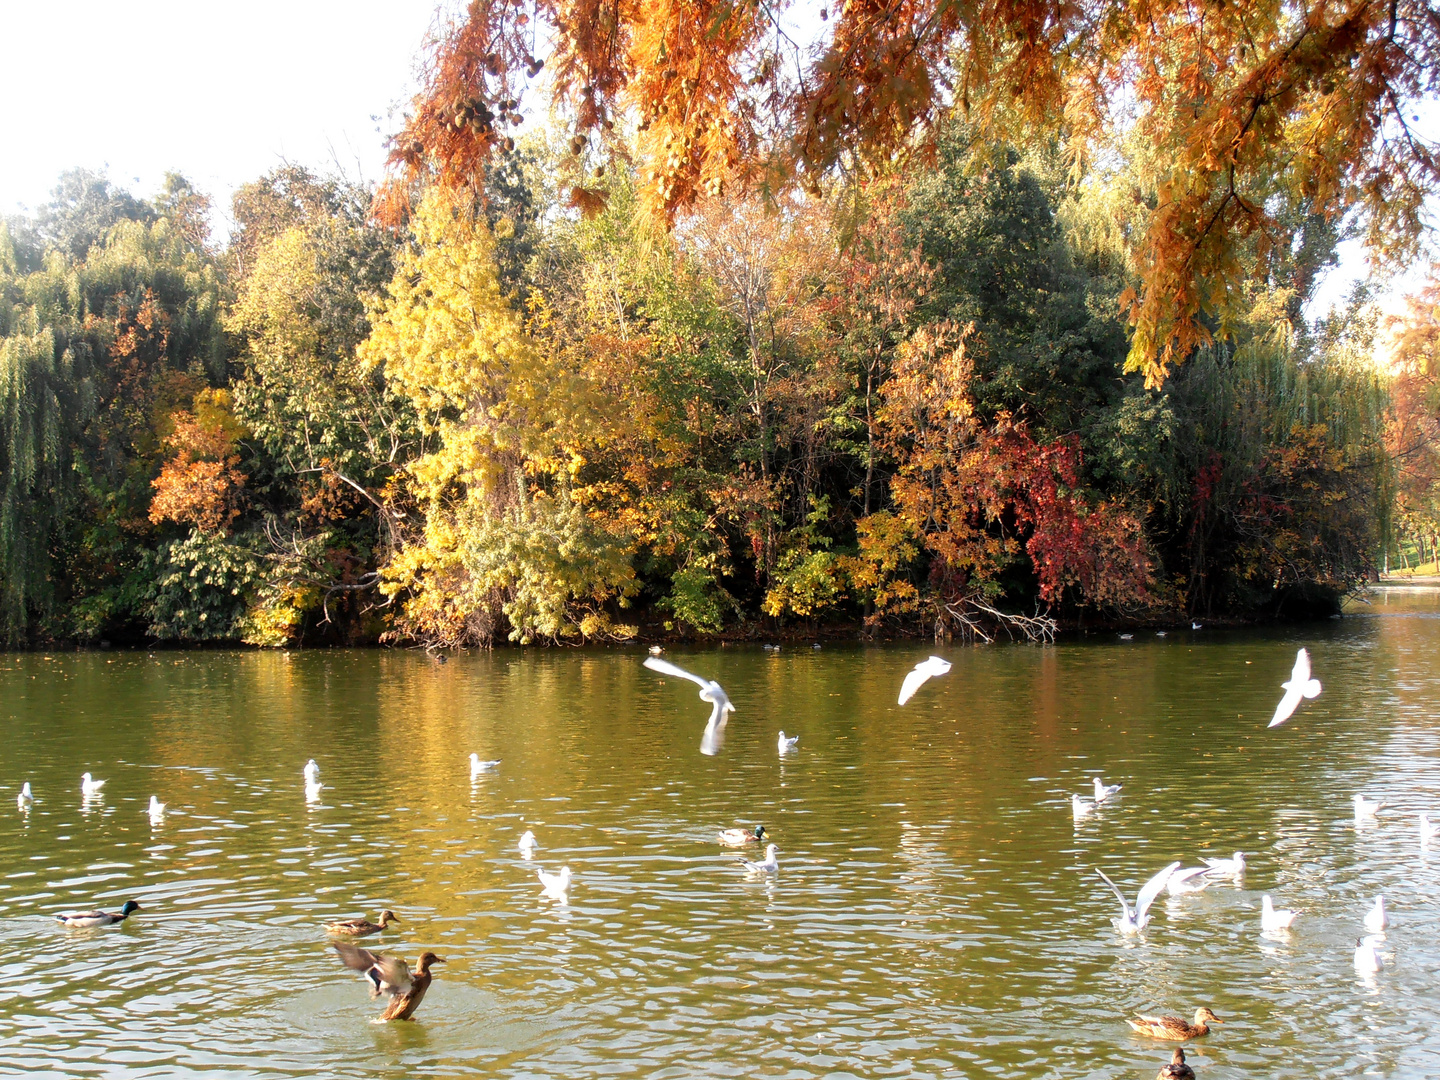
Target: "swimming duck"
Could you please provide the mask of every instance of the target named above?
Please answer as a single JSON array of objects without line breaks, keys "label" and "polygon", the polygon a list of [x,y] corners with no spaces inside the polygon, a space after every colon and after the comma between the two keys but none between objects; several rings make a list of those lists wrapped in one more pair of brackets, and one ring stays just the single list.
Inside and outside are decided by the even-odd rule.
[{"label": "swimming duck", "polygon": [[81,785],[82,797],[91,798],[99,796],[106,782],[105,780],[93,780],[91,774],[87,771],[82,774],[82,780]]},{"label": "swimming duck", "polygon": [[751,842],[764,841],[768,835],[764,826],[760,824],[752,831],[741,828],[734,828],[719,830],[718,837],[720,843],[727,846],[743,846]]},{"label": "swimming duck", "polygon": [[110,913],[99,910],[84,912],[59,914],[55,916],[58,921],[69,927],[89,928],[114,925],[125,921],[131,913],[141,909],[140,905],[132,900],[126,900],[119,913]]},{"label": "swimming duck", "polygon": [[548,896],[568,905],[568,891],[572,878],[571,870],[568,866],[564,866],[559,873],[553,874],[547,872],[542,869],[537,870],[538,878],[542,886],[542,895]]},{"label": "swimming duck", "polygon": [[328,933],[356,937],[368,936],[385,930],[391,923],[401,921],[388,908],[380,913],[378,923],[373,923],[362,917],[354,919],[333,922],[325,924],[325,928]]},{"label": "swimming duck", "polygon": [[787,738],[783,730],[780,730],[778,740],[778,751],[780,755],[784,755],[794,750],[800,740],[800,736],[796,736]]},{"label": "swimming duck", "polygon": [[1142,1015],[1127,1019],[1127,1023],[1137,1032],[1157,1038],[1181,1041],[1201,1037],[1209,1033],[1211,1023],[1222,1023],[1208,1007],[1202,1007],[1196,1010],[1193,1023],[1189,1023],[1180,1017],[1170,1016],[1155,1017]]},{"label": "swimming duck", "polygon": [[482,773],[492,771],[497,768],[501,763],[500,759],[482,761],[477,754],[472,752],[469,756],[470,764],[470,773],[472,780]]},{"label": "swimming duck", "polygon": [[1097,806],[1104,802],[1118,793],[1124,785],[1105,785],[1099,777],[1094,777],[1093,781],[1094,787],[1094,801]]},{"label": "swimming duck", "polygon": [[[17,805],[19,810],[27,813],[33,803],[33,798],[30,783],[25,781],[20,792],[17,796]],[[1422,820],[1424,816],[1422,813]]]},{"label": "swimming duck", "polygon": [[1286,909],[1274,909],[1272,900],[1268,894],[1263,894],[1262,899],[1262,912],[1261,919],[1263,932],[1275,932],[1289,929],[1298,915],[1297,911]]},{"label": "swimming duck", "polygon": [[1156,1080],[1195,1080],[1195,1074],[1192,1068],[1186,1063],[1183,1049],[1176,1047],[1173,1053],[1171,1062],[1161,1068],[1157,1075]]},{"label": "swimming duck", "polygon": [[535,850],[539,847],[537,838],[532,830],[526,830],[523,834],[519,841],[518,847],[522,856],[527,859],[531,858]]},{"label": "swimming duck", "polygon": [[754,861],[743,859],[738,860],[749,874],[759,874],[778,873],[779,865],[776,856],[779,847],[772,843],[767,846],[764,860]]},{"label": "swimming duck", "polygon": [[413,971],[403,959],[372,952],[346,943],[336,942],[334,947],[347,967],[361,972],[372,987],[371,998],[384,994],[391,999],[376,1021],[410,1020],[423,999],[433,979],[430,965],[447,962],[429,950],[421,954]]}]

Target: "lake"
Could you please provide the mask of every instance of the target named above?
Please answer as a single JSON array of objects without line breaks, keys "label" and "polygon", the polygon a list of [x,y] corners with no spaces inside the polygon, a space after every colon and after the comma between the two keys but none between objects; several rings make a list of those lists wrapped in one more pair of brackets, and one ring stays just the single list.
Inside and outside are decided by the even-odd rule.
[{"label": "lake", "polygon": [[[737,706],[718,754],[699,752],[708,707],[692,684],[643,669],[644,648],[508,650],[435,659],[409,651],[0,654],[0,1075],[297,1077],[1152,1077],[1172,1047],[1131,1032],[1126,1015],[1212,1008],[1225,1023],[1191,1046],[1200,1077],[1440,1076],[1440,852],[1420,849],[1415,812],[1440,816],[1440,591],[1380,588],[1342,620],[1265,630],[1178,630],[1070,637],[1055,645],[672,648],[666,659],[720,681]],[[364,944],[413,959],[426,947],[446,958],[413,1023],[371,1024],[381,1007],[331,950],[320,923],[390,908],[402,921]],[[1156,903],[1146,932],[1125,939],[1109,923],[1119,907],[1094,870],[1101,867],[1129,894],[1170,860],[1225,856],[1247,852],[1246,879]],[[1325,691],[1278,730],[1266,728],[1299,646],[1308,646]],[[778,875],[748,876],[715,831],[763,823],[780,849]],[[1380,892],[1393,907],[1379,976],[1361,980],[1351,962],[1363,915]],[[115,929],[68,930],[52,914],[135,899],[143,909]],[[899,709],[894,697],[906,670],[934,651],[955,665]],[[1115,802],[1076,824],[1069,796],[1090,793],[1094,775],[1125,786]],[[1302,913],[1289,935],[1260,935],[1261,893]],[[573,870],[569,904],[542,897],[535,868]],[[1356,824],[1350,806],[1357,790],[1390,803],[1377,822]],[[310,757],[321,766],[321,798],[307,805],[301,772]],[[107,781],[101,800],[84,803],[78,786],[83,770]],[[471,783],[468,754],[502,761]],[[542,846],[530,862],[515,847],[528,827]],[[155,826],[144,809],[152,793],[170,806]],[[781,728],[801,741],[783,760],[775,744]],[[37,800],[27,815],[14,802],[25,779]]]}]

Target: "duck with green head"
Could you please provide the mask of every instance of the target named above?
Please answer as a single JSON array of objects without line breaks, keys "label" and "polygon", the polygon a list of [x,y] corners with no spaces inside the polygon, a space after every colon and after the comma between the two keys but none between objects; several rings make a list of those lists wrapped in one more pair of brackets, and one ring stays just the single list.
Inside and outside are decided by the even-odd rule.
[{"label": "duck with green head", "polygon": [[140,904],[132,900],[127,900],[117,914],[98,910],[74,913],[56,914],[55,919],[68,927],[87,928],[109,926],[124,922],[132,912],[141,910]]}]

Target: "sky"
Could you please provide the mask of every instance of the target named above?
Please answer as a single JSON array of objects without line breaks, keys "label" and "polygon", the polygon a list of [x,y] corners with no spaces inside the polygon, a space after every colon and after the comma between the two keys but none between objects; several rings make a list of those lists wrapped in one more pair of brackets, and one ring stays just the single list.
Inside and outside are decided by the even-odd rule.
[{"label": "sky", "polygon": [[[105,0],[0,0],[0,41],[6,45],[0,68],[0,100],[6,104],[4,155],[0,160],[0,216],[43,204],[62,171],[79,166],[106,173],[118,185],[144,197],[157,192],[165,171],[179,171],[214,199],[216,237],[228,236],[230,197],[235,188],[286,162],[373,182],[383,171],[385,135],[394,130],[415,88],[415,64],[437,15],[438,0],[251,0],[245,3],[214,3],[201,0]],[[1340,265],[1322,280],[1307,313],[1314,318],[1346,299],[1353,284],[1368,274],[1361,244],[1342,244]],[[1419,267],[1383,285],[1383,307],[1398,311],[1401,297],[1424,280]]]},{"label": "sky", "polygon": [[49,0],[0,1],[0,41],[6,45],[0,68],[0,100],[5,103],[5,148],[0,158],[0,215],[43,204],[61,172],[77,166],[106,171],[113,182],[143,197],[156,192],[166,171],[181,172],[216,201],[218,234],[227,233],[230,194],[236,187],[287,161],[370,181],[379,177],[384,161],[384,142],[414,91],[414,65],[438,10],[436,0],[249,0],[243,3],[215,3],[204,0]]}]

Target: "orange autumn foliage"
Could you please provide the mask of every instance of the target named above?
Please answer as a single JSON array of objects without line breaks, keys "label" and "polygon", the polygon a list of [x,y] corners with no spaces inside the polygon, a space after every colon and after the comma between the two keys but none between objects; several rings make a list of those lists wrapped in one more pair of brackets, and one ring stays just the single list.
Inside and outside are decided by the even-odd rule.
[{"label": "orange autumn foliage", "polygon": [[165,447],[171,455],[152,484],[154,491],[149,513],[151,523],[159,524],[168,521],[191,524],[205,533],[223,533],[239,514],[246,477],[238,468],[240,458],[235,447],[243,432],[230,410],[230,394],[223,390],[205,390],[196,395],[194,411],[180,410],[170,415],[174,430],[165,438]]},{"label": "orange autumn foliage", "polygon": [[[1415,250],[1425,196],[1440,187],[1440,162],[1413,129],[1413,104],[1433,91],[1440,57],[1440,20],[1424,0],[1321,0],[1301,6],[1279,0],[974,0],[850,0],[804,4],[735,3],[731,0],[474,0],[428,51],[422,91],[391,152],[397,172],[384,200],[393,204],[414,180],[436,178],[447,184],[476,184],[491,153],[514,147],[506,126],[519,122],[521,101],[544,66],[555,102],[573,125],[572,162],[599,177],[611,156],[629,156],[632,125],[643,168],[643,215],[668,225],[679,211],[732,183],[774,194],[791,183],[811,188],[839,175],[882,170],[929,153],[938,124],[957,111],[990,137],[1035,132],[1067,141],[1078,174],[1129,141],[1147,148],[1147,170],[1135,198],[1148,212],[1128,244],[1138,286],[1124,301],[1134,331],[1129,364],[1156,386],[1217,328],[1226,334],[1256,260],[1278,258],[1281,206],[1330,218],[1361,208],[1373,251],[1399,257]],[[587,180],[572,187],[570,203],[590,214],[605,204],[606,191]]]}]

